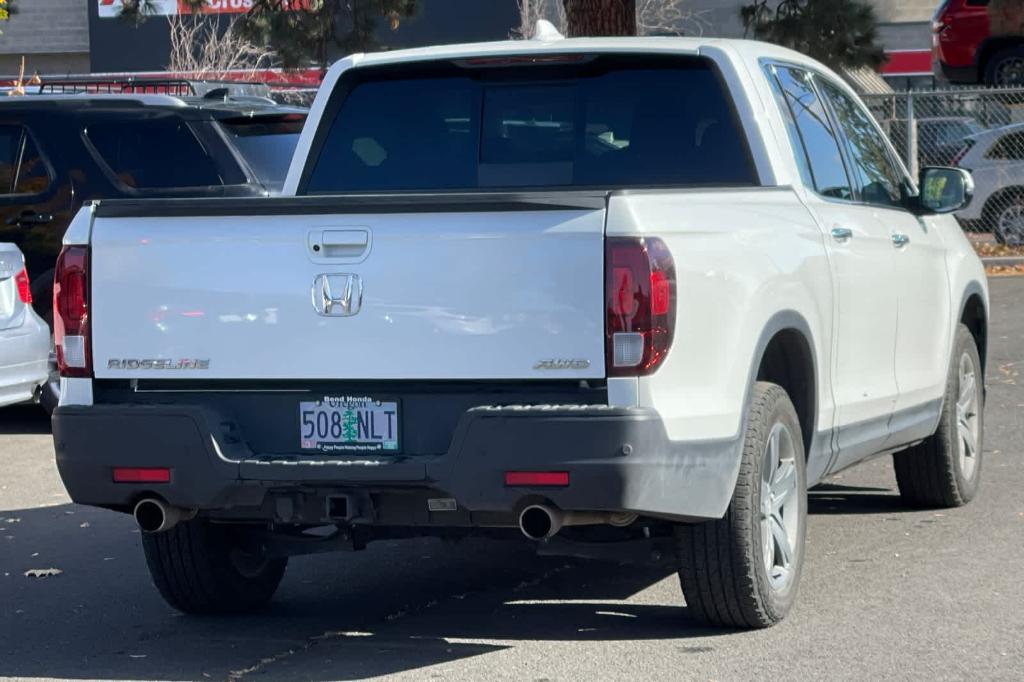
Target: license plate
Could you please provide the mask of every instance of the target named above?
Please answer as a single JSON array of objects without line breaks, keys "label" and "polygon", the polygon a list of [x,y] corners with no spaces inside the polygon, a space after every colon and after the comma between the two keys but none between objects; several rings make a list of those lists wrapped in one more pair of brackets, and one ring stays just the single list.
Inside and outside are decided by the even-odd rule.
[{"label": "license plate", "polygon": [[363,396],[326,396],[320,400],[299,403],[301,449],[330,453],[398,452],[399,447],[399,416],[398,403],[394,401],[383,401]]}]

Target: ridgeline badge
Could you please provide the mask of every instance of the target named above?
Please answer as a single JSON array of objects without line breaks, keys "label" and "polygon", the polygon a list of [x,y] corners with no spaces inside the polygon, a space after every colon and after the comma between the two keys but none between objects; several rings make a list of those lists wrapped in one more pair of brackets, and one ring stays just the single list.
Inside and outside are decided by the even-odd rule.
[{"label": "ridgeline badge", "polygon": [[107,365],[107,369],[120,370],[209,370],[210,359],[181,359],[177,360],[169,359],[131,359],[109,359]]},{"label": "ridgeline badge", "polygon": [[536,370],[579,370],[588,368],[590,365],[590,361],[585,359],[545,359],[537,362],[532,368]]}]

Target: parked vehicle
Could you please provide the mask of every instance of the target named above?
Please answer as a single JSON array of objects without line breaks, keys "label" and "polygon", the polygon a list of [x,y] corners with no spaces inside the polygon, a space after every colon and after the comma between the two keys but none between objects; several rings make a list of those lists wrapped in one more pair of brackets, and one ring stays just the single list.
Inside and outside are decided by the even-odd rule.
[{"label": "parked vehicle", "polygon": [[[968,144],[968,138],[985,130],[975,118],[964,116],[924,117],[916,119],[918,148],[918,158],[920,166],[950,166]],[[891,120],[889,135],[900,159],[906,159],[908,142],[906,120]]]},{"label": "parked vehicle", "polygon": [[162,95],[35,95],[0,99],[0,179],[8,188],[0,198],[0,242],[15,242],[25,254],[32,280],[32,292],[37,312],[50,321],[53,269],[67,225],[83,203],[100,198],[145,197],[253,196],[280,189],[307,110],[283,106],[258,98],[225,99],[214,91],[215,99],[173,97]]},{"label": "parked vehicle", "polygon": [[987,0],[943,0],[938,7],[932,21],[933,37],[932,45],[933,61],[936,74],[954,83],[1002,86],[1024,86],[1024,11],[1018,2],[991,2]]},{"label": "parked vehicle", "polygon": [[38,397],[40,389],[48,377],[48,363],[50,348],[50,331],[46,324],[32,309],[32,297],[29,280],[22,253],[14,244],[0,243],[0,407],[32,400]]},{"label": "parked vehicle", "polygon": [[1024,124],[1013,124],[1003,127],[986,131],[968,138],[968,144],[955,161],[956,165],[970,171],[975,181],[975,198],[969,206],[958,212],[957,216],[967,229],[992,232],[998,243],[1012,245],[1024,245]]},{"label": "parked vehicle", "polygon": [[64,391],[53,421],[57,466],[74,501],[135,514],[154,582],[168,603],[188,613],[231,611],[259,606],[274,594],[291,554],[361,548],[373,541],[416,536],[530,538],[542,552],[650,561],[663,556],[678,570],[690,615],[712,623],[755,628],[779,622],[794,602],[804,557],[808,486],[871,455],[893,452],[900,493],[908,504],[952,508],[974,498],[980,481],[988,297],[983,267],[951,214],[971,198],[970,175],[958,169],[924,169],[920,195],[878,126],[841,77],[802,55],[768,44],[707,39],[591,39],[518,41],[357,55],[331,67],[303,132],[280,198],[99,201],[75,217],[57,267],[58,349]]}]

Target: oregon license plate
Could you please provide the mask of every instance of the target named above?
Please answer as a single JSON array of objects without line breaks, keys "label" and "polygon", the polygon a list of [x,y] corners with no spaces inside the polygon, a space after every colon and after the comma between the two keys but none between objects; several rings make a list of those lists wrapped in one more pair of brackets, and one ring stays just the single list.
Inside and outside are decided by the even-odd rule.
[{"label": "oregon license plate", "polygon": [[301,449],[330,453],[398,452],[399,447],[399,416],[398,403],[393,401],[383,401],[363,396],[326,396],[320,400],[299,403]]}]

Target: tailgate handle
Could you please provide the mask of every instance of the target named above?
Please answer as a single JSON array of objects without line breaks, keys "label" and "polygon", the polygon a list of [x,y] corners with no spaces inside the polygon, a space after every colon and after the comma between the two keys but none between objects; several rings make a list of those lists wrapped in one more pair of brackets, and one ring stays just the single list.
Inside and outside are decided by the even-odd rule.
[{"label": "tailgate handle", "polygon": [[367,250],[369,243],[369,231],[360,229],[354,230],[325,230],[321,233],[319,243],[320,249],[317,248],[318,244],[314,243],[313,248],[314,252],[319,251],[319,256],[329,258],[356,258],[362,256]]}]

